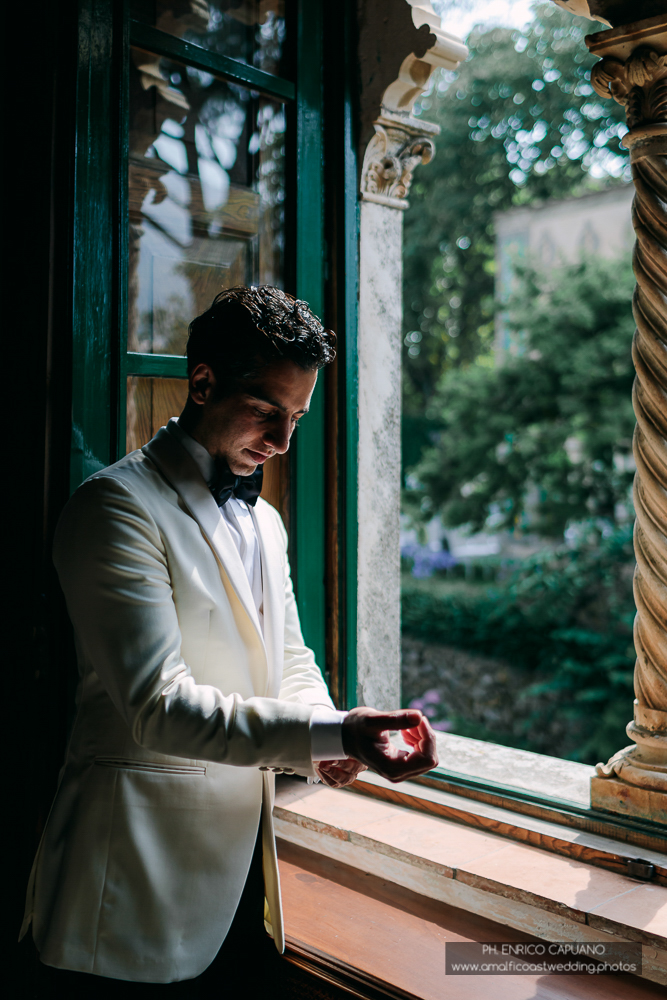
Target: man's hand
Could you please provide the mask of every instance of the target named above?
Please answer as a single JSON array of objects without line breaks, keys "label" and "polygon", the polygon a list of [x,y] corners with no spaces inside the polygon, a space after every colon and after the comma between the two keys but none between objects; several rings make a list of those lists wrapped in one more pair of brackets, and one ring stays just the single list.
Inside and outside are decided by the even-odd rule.
[{"label": "man's hand", "polygon": [[[429,771],[438,764],[434,733],[426,717],[418,710],[402,710],[390,712],[381,712],[365,707],[351,709],[342,724],[342,735],[343,747],[348,757],[358,761],[390,781],[398,782]],[[410,746],[411,750],[404,750],[394,747],[390,741],[388,733],[392,730],[401,730],[404,741]]]},{"label": "man's hand", "polygon": [[366,765],[352,758],[339,760],[319,761],[315,766],[315,770],[323,782],[329,786],[335,788],[341,788],[352,783],[356,778],[359,773],[367,769]]}]

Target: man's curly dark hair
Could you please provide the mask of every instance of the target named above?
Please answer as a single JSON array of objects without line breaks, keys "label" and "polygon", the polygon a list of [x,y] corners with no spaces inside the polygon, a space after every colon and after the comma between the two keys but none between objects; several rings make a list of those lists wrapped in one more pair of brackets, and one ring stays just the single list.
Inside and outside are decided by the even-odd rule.
[{"label": "man's curly dark hair", "polygon": [[201,362],[211,366],[221,395],[233,392],[239,383],[257,378],[265,369],[287,359],[304,370],[316,371],[335,359],[335,334],[325,328],[306,303],[272,285],[255,286],[236,286],[218,294],[209,308],[190,323],[187,347],[188,374]]}]

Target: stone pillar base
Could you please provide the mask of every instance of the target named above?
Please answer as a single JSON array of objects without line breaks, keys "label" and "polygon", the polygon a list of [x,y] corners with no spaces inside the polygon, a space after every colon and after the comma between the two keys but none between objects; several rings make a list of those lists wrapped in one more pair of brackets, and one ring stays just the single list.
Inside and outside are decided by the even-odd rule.
[{"label": "stone pillar base", "polygon": [[591,780],[591,807],[638,818],[667,826],[667,712],[642,705],[635,699],[633,721],[629,723],[626,729],[627,734],[635,743],[616,753],[606,764],[600,763],[596,765],[596,775]]},{"label": "stone pillar base", "polygon": [[629,817],[667,825],[667,793],[629,784],[617,778],[593,777],[591,781],[591,808],[597,809]]}]

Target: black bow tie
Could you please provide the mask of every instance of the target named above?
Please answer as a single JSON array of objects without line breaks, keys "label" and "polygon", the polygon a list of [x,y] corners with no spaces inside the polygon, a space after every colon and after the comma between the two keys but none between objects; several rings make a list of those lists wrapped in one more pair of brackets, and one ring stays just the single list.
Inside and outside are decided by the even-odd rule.
[{"label": "black bow tie", "polygon": [[246,476],[234,475],[225,460],[216,460],[214,477],[209,487],[216,502],[219,507],[223,506],[232,496],[247,503],[251,506],[255,505],[262,488],[263,472],[263,466],[259,465],[253,474]]}]

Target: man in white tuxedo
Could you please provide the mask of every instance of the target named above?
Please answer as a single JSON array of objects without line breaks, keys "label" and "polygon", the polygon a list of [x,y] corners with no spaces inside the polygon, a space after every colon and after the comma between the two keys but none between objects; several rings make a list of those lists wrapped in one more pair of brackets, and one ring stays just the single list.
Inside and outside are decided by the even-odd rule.
[{"label": "man in white tuxedo", "polygon": [[[336,711],[310,649],[304,645],[290,579],[285,532],[279,514],[259,497],[262,463],[286,451],[298,420],[307,413],[318,370],[334,358],[333,339],[303,303],[276,289],[264,286],[226,290],[191,326],[188,347],[189,397],[185,410],[144,447],[87,480],[70,499],[57,529],[54,558],[74,628],[80,676],[77,711],[58,790],[31,875],[26,919],[43,963],[69,977],[65,996],[107,995],[114,982],[124,995],[139,984],[182,983],[191,998],[206,969],[242,961],[244,948],[263,955],[263,917],[279,952],[285,948],[272,814],[275,771],[296,773],[343,787],[367,765],[394,781],[422,773],[437,764],[433,733],[421,712]],[[402,729],[410,750],[400,752],[389,743],[388,729]]]}]

